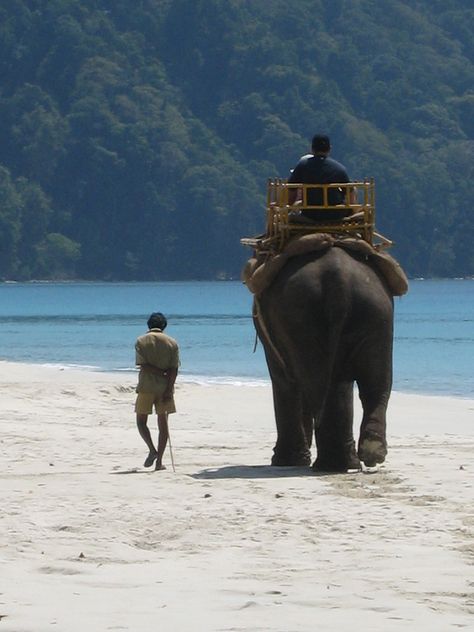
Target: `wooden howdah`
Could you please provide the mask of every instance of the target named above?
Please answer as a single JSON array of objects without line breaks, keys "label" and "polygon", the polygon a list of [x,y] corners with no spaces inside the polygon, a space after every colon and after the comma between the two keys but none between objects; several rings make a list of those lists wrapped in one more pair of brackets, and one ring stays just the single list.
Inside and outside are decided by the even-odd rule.
[{"label": "wooden howdah", "polygon": [[[375,184],[373,178],[357,182],[321,184],[288,183],[286,179],[268,179],[266,205],[266,229],[264,234],[257,237],[241,239],[241,243],[260,251],[281,252],[292,238],[299,235],[311,233],[326,233],[343,237],[345,236],[364,240],[378,251],[392,246],[393,242],[375,231]],[[329,204],[331,189],[339,190],[339,197],[345,201],[341,204],[333,205]],[[318,205],[307,204],[310,191],[319,190],[318,198],[323,202]],[[335,216],[334,220],[327,218],[333,212]],[[340,218],[341,211],[345,211],[345,217]],[[317,219],[323,213],[324,219]],[[290,198],[294,199],[293,203],[289,203]]]}]

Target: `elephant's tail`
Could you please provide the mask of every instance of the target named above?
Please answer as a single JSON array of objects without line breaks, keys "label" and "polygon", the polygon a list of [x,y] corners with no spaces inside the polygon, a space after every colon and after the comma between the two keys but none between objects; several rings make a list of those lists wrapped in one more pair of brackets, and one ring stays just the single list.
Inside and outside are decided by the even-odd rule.
[{"label": "elephant's tail", "polygon": [[287,370],[287,366],[285,360],[273,341],[261,311],[257,297],[255,297],[253,304],[253,316],[255,327],[259,336],[263,339],[265,347],[270,350],[275,359],[283,371]]},{"label": "elephant's tail", "polygon": [[345,368],[344,347],[343,339],[347,324],[348,315],[350,311],[344,284],[333,277],[329,286],[325,288],[324,300],[318,303],[317,325],[313,331],[317,332],[311,342],[313,346],[310,354],[304,353],[304,356],[308,359],[307,366],[302,368],[301,378],[305,381],[305,397],[308,401],[316,424],[325,410],[328,399],[333,399],[330,391],[340,383],[339,377]]},{"label": "elephant's tail", "polygon": [[324,347],[321,351],[320,355],[323,359],[322,363],[317,368],[318,372],[318,376],[316,380],[320,387],[319,394],[315,393],[318,398],[311,407],[316,426],[320,416],[325,409],[330,393],[330,391],[335,382],[334,379],[339,356],[340,344],[343,326],[339,324],[335,324],[330,329],[324,343]]}]

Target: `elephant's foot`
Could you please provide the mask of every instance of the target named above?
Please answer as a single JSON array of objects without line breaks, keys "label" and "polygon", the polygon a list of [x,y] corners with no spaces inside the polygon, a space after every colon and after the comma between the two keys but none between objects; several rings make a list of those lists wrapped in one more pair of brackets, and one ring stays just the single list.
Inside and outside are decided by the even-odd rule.
[{"label": "elephant's foot", "polygon": [[325,473],[323,472],[332,473],[343,473],[347,472],[351,470],[360,471],[361,469],[361,463],[357,457],[348,461],[342,461],[328,460],[317,458],[314,463],[312,467],[313,471],[318,472]]},{"label": "elephant's foot", "polygon": [[271,461],[271,465],[280,467],[299,466],[309,466],[311,463],[311,455],[308,449],[307,451],[295,453],[280,453],[275,451]]},{"label": "elephant's foot", "polygon": [[324,452],[320,449],[318,449],[318,455],[312,467],[313,471],[320,472],[343,473],[352,470],[361,470],[361,464],[356,452],[354,442],[351,446],[346,448],[342,454],[333,452],[332,453]]},{"label": "elephant's foot", "polygon": [[360,459],[366,467],[373,467],[384,462],[387,452],[386,444],[380,439],[376,438],[367,438],[359,441],[358,455]]}]

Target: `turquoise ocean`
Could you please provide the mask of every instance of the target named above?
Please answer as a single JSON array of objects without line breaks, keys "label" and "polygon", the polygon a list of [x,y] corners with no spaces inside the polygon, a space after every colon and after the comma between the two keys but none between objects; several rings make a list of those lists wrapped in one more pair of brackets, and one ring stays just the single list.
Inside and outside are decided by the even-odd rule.
[{"label": "turquoise ocean", "polygon": [[[146,320],[151,311],[163,311],[169,320],[167,332],[179,341],[181,352],[180,380],[203,383],[260,384],[269,380],[261,344],[254,350],[255,336],[251,316],[252,296],[240,282],[165,282],[155,283],[0,283],[0,359],[48,366],[75,367],[99,371],[134,372],[134,342],[137,337],[146,331]],[[474,279],[458,280],[412,280],[408,294],[395,300],[394,391],[474,398]]]}]

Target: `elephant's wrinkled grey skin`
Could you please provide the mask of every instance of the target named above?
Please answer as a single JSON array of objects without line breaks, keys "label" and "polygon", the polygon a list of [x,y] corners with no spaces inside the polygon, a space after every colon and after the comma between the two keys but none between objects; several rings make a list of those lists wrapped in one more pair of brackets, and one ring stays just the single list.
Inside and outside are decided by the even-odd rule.
[{"label": "elephant's wrinkled grey skin", "polygon": [[[256,299],[254,320],[258,335],[263,345],[272,382],[277,435],[272,464],[280,466],[310,465],[313,427],[315,432],[317,456],[312,468],[318,471],[341,472],[362,467],[360,461],[370,467],[383,462],[387,453],[386,434],[386,411],[392,384],[393,298],[382,277],[362,257],[354,257],[341,248],[334,247],[323,253],[314,253],[290,259],[270,286]],[[353,433],[353,392],[354,380],[358,386],[363,412],[357,453]]]}]

